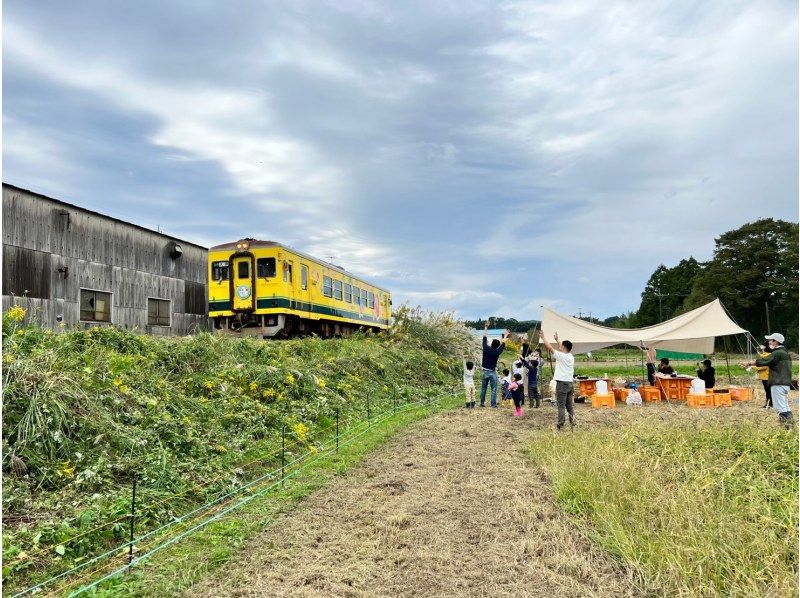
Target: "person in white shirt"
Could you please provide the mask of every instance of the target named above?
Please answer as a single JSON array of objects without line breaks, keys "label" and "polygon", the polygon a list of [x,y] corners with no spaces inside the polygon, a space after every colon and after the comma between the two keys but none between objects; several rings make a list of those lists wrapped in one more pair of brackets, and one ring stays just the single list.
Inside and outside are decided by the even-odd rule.
[{"label": "person in white shirt", "polygon": [[512,364],[512,368],[511,377],[513,380],[514,374],[520,373],[521,379],[524,374],[524,366],[522,360],[518,359]]},{"label": "person in white shirt", "polygon": [[465,389],[465,408],[475,408],[475,397],[474,374],[475,373],[474,362],[464,359],[464,368],[463,381]]},{"label": "person in white shirt", "polygon": [[541,341],[545,347],[553,356],[555,360],[555,369],[553,378],[556,383],[556,399],[558,410],[557,430],[561,430],[565,422],[565,409],[569,416],[571,428],[576,424],[574,413],[574,391],[573,387],[574,371],[574,357],[571,353],[572,343],[566,340],[560,342],[557,332],[553,336],[558,349],[554,348],[546,339],[544,331],[540,331]]},{"label": "person in white shirt", "polygon": [[626,405],[633,405],[642,406],[642,397],[638,391],[638,387],[636,384],[632,384],[629,390],[626,400]]}]

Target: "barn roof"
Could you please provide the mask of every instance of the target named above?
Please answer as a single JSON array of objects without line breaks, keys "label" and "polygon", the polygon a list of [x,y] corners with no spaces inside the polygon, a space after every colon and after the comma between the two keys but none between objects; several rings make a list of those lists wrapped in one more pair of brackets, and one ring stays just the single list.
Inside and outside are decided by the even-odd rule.
[{"label": "barn roof", "polygon": [[58,199],[27,189],[3,182],[3,188],[11,190],[30,194],[69,208],[97,216],[144,231],[162,236],[164,238],[184,244],[193,246],[203,250],[208,250],[208,248],[193,242],[175,237],[149,228],[92,210]]}]

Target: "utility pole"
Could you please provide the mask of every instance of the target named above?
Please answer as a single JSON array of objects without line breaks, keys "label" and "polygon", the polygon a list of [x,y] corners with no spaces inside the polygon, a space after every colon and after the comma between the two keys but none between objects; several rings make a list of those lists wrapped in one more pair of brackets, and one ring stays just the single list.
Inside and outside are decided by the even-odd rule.
[{"label": "utility pole", "polygon": [[771,335],[771,330],[770,319],[768,301],[765,301],[766,320],[767,326],[767,333]]}]

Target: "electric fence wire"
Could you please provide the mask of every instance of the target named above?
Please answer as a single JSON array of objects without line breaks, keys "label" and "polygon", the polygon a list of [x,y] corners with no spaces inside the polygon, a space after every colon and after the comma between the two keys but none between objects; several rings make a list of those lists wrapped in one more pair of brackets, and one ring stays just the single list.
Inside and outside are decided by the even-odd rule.
[{"label": "electric fence wire", "polygon": [[[11,598],[18,598],[33,593],[58,580],[71,575],[95,563],[130,547],[183,522],[225,500],[239,494],[265,480],[274,476],[283,469],[293,466],[312,454],[318,453],[318,457],[290,474],[285,475],[267,488],[252,495],[197,526],[190,531],[199,529],[230,511],[265,493],[311,464],[341,447],[345,446],[368,431],[374,422],[377,426],[401,411],[430,405],[430,399],[425,402],[418,401],[406,404],[401,407],[394,406],[378,415],[382,418],[377,421],[370,419],[362,420],[346,429],[343,434],[338,435],[339,444],[325,449],[325,442],[321,447],[325,451],[319,454],[319,449],[308,451],[301,456],[231,491],[208,502],[181,516],[130,541],[124,543],[83,563],[12,595]],[[112,577],[121,571],[134,565],[165,546],[158,546],[153,550],[135,559],[111,574]],[[353,437],[342,442],[342,437],[346,437],[367,426]],[[94,586],[110,576],[106,576],[87,588],[79,590],[79,593]],[[189,533],[183,533],[178,538],[185,537]],[[330,429],[330,425],[322,429]],[[331,443],[336,442],[335,437]]]},{"label": "electric fence wire", "polygon": [[[167,540],[146,553],[132,560],[130,564],[127,564],[83,587],[70,594],[69,598],[77,596],[118,575],[124,571],[140,563],[154,554],[203,528],[232,511],[241,507],[258,497],[263,495],[318,461],[323,458],[328,456],[340,448],[351,443],[369,431],[369,427],[337,446],[333,446],[318,454],[317,457],[295,470],[289,473],[265,488],[239,501],[193,527]],[[376,426],[390,419],[397,413],[411,408],[428,406],[432,403],[428,400],[424,403],[417,402],[406,405],[399,409],[393,409],[385,416],[374,422]]]}]

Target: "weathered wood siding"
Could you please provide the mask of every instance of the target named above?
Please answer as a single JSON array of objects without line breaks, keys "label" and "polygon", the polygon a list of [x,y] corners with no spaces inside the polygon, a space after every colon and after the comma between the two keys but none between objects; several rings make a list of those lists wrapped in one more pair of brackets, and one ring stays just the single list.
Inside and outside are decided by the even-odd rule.
[{"label": "weathered wood siding", "polygon": [[[207,307],[207,249],[202,247],[5,184],[3,190],[2,236],[3,240],[2,306],[4,311],[16,302],[31,309],[31,315],[46,326],[57,327],[59,315],[66,326],[88,327],[98,324],[80,321],[80,288],[112,293],[112,325],[130,329],[138,329],[155,334],[185,334],[208,328]],[[170,300],[171,327],[147,326],[147,298]],[[182,256],[173,259],[171,252],[176,242],[183,250]]]}]

